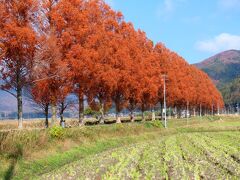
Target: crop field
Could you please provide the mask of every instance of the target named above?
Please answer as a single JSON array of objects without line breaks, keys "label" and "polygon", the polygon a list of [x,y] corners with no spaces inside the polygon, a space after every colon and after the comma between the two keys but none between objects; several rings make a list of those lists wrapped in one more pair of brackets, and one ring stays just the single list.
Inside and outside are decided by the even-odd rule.
[{"label": "crop field", "polygon": [[139,143],[132,145],[121,147],[101,153],[91,156],[61,168],[53,172],[43,175],[40,179],[123,179],[240,179],[240,131],[233,132],[227,131],[225,132],[185,133],[160,137],[156,140]]},{"label": "crop field", "polygon": [[[110,179],[225,179],[240,179],[240,117],[218,116],[207,116],[205,117],[197,117],[189,119],[174,119],[168,120],[168,129],[163,128],[161,121],[143,122],[128,123],[105,125],[99,125],[61,129],[55,127],[47,129],[37,128],[38,129],[30,128],[22,131],[12,130],[0,130],[0,179]],[[40,123],[40,121],[32,122],[27,122],[29,127],[35,127],[35,123]]]}]

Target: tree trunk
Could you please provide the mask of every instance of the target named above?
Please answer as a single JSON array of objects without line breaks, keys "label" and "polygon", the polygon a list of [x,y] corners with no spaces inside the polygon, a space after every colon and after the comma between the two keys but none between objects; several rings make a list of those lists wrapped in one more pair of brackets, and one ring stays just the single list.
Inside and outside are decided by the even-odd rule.
[{"label": "tree trunk", "polygon": [[85,125],[84,124],[84,98],[82,93],[79,93],[79,126]]},{"label": "tree trunk", "polygon": [[155,111],[153,107],[152,112],[152,121],[155,121],[156,119]]},{"label": "tree trunk", "polygon": [[180,119],[181,117],[181,108],[178,108],[177,111],[177,118]]},{"label": "tree trunk", "polygon": [[146,120],[144,114],[144,110],[142,110],[142,121],[145,121]]},{"label": "tree trunk", "polygon": [[56,124],[57,118],[57,111],[56,104],[51,104],[52,117],[51,120],[51,126],[54,126]]},{"label": "tree trunk", "polygon": [[172,108],[170,106],[168,109],[169,114],[168,112],[168,116],[170,120],[172,117]]},{"label": "tree trunk", "polygon": [[49,105],[46,105],[45,110],[45,128],[48,128],[49,126],[48,117]]},{"label": "tree trunk", "polygon": [[161,120],[163,120],[163,107],[162,103],[160,103],[161,109],[160,107],[161,111]]},{"label": "tree trunk", "polygon": [[119,115],[120,111],[121,113],[119,101],[117,100],[115,100],[116,112],[116,123],[121,123],[121,119]]},{"label": "tree trunk", "polygon": [[18,87],[17,90],[17,100],[18,114],[18,128],[21,129],[23,128],[23,110],[22,95],[22,88]]},{"label": "tree trunk", "polygon": [[200,107],[199,112],[200,117],[202,117],[202,107],[200,103]]},{"label": "tree trunk", "polygon": [[238,104],[237,107],[237,112],[239,116],[240,114],[240,104]]},{"label": "tree trunk", "polygon": [[134,122],[135,121],[133,111],[131,108],[130,113],[130,118],[131,122]]},{"label": "tree trunk", "polygon": [[64,121],[64,115],[63,117],[64,109],[64,103],[62,101],[60,111],[60,126],[62,126],[62,124]]},{"label": "tree trunk", "polygon": [[211,113],[213,117],[214,115],[214,105],[212,103],[212,112]]},{"label": "tree trunk", "polygon": [[116,112],[116,123],[120,124],[121,123],[121,119],[119,115],[119,112]]},{"label": "tree trunk", "polygon": [[104,103],[101,102],[100,105],[101,103],[100,111],[101,115],[100,120],[100,124],[104,124]]},{"label": "tree trunk", "polygon": [[177,107],[175,105],[175,111],[174,109],[175,113],[175,119],[179,118],[178,117],[177,111]]}]

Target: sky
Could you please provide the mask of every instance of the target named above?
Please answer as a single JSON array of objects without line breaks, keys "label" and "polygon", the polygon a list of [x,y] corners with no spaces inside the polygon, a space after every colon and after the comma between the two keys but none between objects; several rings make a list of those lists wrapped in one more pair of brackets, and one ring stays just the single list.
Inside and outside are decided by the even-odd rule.
[{"label": "sky", "polygon": [[167,47],[176,52],[187,60],[191,64],[199,62],[222,51],[233,49],[240,50],[240,0],[105,0],[114,10],[121,11],[128,22],[132,22],[135,28],[145,31],[148,37],[155,43],[160,42],[164,43]]}]

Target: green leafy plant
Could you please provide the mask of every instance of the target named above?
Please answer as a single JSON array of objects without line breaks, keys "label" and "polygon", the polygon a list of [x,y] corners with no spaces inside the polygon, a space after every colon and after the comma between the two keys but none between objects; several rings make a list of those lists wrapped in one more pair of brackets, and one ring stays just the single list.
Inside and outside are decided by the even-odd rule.
[{"label": "green leafy plant", "polygon": [[162,121],[153,121],[149,122],[146,122],[145,125],[146,128],[152,128],[153,127],[162,128],[163,126],[161,122]]},{"label": "green leafy plant", "polygon": [[50,136],[53,138],[57,138],[60,139],[64,137],[64,128],[63,128],[59,126],[55,126],[51,128],[49,132],[50,132]]},{"label": "green leafy plant", "polygon": [[163,127],[162,122],[158,120],[159,121],[153,121],[152,123],[154,127],[161,128]]}]

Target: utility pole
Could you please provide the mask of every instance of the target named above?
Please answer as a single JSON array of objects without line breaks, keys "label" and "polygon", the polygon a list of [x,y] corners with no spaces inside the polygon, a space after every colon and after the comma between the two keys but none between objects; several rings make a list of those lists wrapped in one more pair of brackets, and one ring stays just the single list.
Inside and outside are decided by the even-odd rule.
[{"label": "utility pole", "polygon": [[162,75],[164,83],[164,127],[167,128],[167,115],[166,112],[167,114],[166,100],[166,79],[167,75],[165,74],[166,75]]}]

